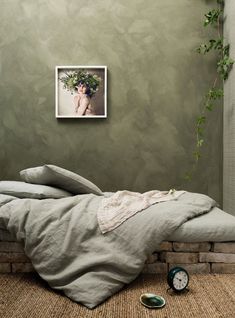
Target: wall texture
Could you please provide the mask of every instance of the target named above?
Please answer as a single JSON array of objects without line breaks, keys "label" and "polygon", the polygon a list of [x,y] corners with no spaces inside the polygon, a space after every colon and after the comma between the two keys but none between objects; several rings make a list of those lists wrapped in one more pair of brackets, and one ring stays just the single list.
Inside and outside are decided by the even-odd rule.
[{"label": "wall texture", "polygon": [[[234,88],[235,78],[235,67],[231,71],[228,79],[225,83],[224,88],[224,144],[224,165],[223,167],[224,173],[223,192],[224,190],[223,205],[224,209],[228,212],[235,215],[235,92]],[[226,0],[225,5],[225,17],[224,34],[225,38],[230,45],[230,55],[234,60],[235,58],[235,2],[232,0]]]},{"label": "wall texture", "polygon": [[[214,65],[215,57],[201,56],[194,52],[196,47],[209,39],[208,30],[203,28],[203,17],[216,1],[202,0],[121,0],[117,1],[107,0],[94,1],[88,0],[0,0],[1,7],[0,16],[0,76],[0,135],[1,141],[0,164],[0,179],[19,179],[18,170],[47,163],[53,163],[72,170],[90,179],[106,191],[125,189],[142,192],[153,189],[167,189],[178,186],[194,191],[206,193],[221,202],[222,198],[222,111],[220,106],[212,116],[207,131],[207,140],[202,159],[193,180],[190,184],[182,184],[182,177],[192,164],[195,119],[202,105],[203,97],[215,76]],[[54,69],[56,65],[108,65],[108,119],[55,119]]]}]

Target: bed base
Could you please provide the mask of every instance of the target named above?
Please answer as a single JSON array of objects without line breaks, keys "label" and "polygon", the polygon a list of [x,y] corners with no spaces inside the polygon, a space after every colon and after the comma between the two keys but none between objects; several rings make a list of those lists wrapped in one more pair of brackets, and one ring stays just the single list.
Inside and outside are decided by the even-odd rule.
[{"label": "bed base", "polygon": [[[157,273],[167,273],[169,269],[175,266],[182,266],[190,273],[235,273],[235,242],[207,242],[191,243],[173,242],[165,241],[160,246],[159,250],[150,255],[146,262],[143,273],[148,274]],[[0,241],[0,273],[32,272],[35,271],[30,261],[26,256],[22,247],[18,242],[10,242]]]},{"label": "bed base", "polygon": [[174,242],[163,242],[160,247],[159,250],[154,253],[147,259],[143,272],[146,273],[167,273],[173,266],[182,266],[190,273],[235,273],[235,242],[196,242],[192,243]]}]

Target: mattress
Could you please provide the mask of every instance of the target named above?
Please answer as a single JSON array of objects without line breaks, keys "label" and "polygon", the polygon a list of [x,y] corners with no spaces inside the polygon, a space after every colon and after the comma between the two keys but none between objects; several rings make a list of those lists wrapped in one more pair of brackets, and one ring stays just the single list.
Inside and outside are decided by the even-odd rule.
[{"label": "mattress", "polygon": [[[186,242],[203,242],[207,241],[212,242],[218,242],[235,241],[235,216],[227,213],[216,207],[208,213],[188,221],[182,225],[175,231],[166,239],[167,241]],[[0,228],[0,241],[15,241],[14,236],[7,231]]]},{"label": "mattress", "polygon": [[193,219],[186,222],[182,225],[170,235],[167,239],[168,241],[189,242],[201,242],[205,241],[214,242],[218,242],[235,241],[235,216],[227,213],[215,206],[209,213],[199,216]]}]

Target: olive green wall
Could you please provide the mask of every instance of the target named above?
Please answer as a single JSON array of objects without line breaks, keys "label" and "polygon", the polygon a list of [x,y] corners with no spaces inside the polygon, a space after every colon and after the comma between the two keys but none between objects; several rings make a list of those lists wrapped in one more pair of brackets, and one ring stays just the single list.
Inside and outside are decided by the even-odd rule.
[{"label": "olive green wall", "polygon": [[[104,190],[108,191],[122,189],[127,189],[140,192],[155,189],[165,190],[181,184],[184,173],[191,167],[194,135],[193,127],[205,94],[215,75],[214,66],[214,57],[199,56],[194,50],[200,43],[208,39],[208,31],[202,27],[203,16],[213,5],[216,1],[200,0],[121,0],[117,1],[109,0],[96,1],[86,0],[0,0],[1,7],[0,50],[1,69],[0,94],[1,128],[0,179],[18,179],[18,171],[24,168],[51,163],[73,170],[92,180]],[[59,120],[55,118],[54,69],[56,65],[108,65],[108,119],[67,119]],[[207,193],[221,202],[222,178],[222,112],[220,108],[212,116],[207,134],[209,144],[204,149],[203,157],[191,184],[182,185],[185,189]]]}]

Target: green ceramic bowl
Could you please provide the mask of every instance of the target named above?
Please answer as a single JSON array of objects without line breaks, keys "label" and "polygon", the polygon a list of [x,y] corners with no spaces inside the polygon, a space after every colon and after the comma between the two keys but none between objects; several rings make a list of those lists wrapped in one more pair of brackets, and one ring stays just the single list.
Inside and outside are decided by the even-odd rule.
[{"label": "green ceramic bowl", "polygon": [[145,307],[152,308],[160,308],[164,306],[165,304],[165,299],[162,297],[158,295],[151,293],[145,293],[140,296],[140,300],[141,304],[145,306]]}]

